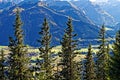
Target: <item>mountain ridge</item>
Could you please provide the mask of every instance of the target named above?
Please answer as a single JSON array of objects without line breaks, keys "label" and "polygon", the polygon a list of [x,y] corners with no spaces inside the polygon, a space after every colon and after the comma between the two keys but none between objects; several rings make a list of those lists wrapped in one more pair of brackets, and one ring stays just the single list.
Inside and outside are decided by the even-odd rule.
[{"label": "mountain ridge", "polygon": [[[21,16],[24,23],[23,27],[25,34],[25,43],[32,46],[36,46],[39,45],[36,41],[39,37],[38,33],[40,30],[41,25],[42,27],[42,23],[45,16],[48,20],[50,24],[51,28],[51,33],[53,36],[52,40],[54,45],[59,45],[59,42],[62,38],[63,32],[66,27],[66,23],[68,18],[68,16],[61,14],[56,11],[55,11],[48,7],[50,6],[39,6],[38,3],[31,4],[25,3],[23,3],[18,6],[22,9]],[[0,23],[1,21],[0,28],[1,33],[0,36],[1,40],[0,45],[7,45],[8,43],[8,37],[10,36],[14,36],[12,35],[13,33],[13,26],[12,26],[14,22],[15,15],[13,11],[14,11],[15,7],[15,6],[11,7],[9,8],[11,9],[6,9],[1,13],[0,14]],[[83,38],[81,39],[87,38],[85,39],[90,38],[95,38],[97,37],[98,27],[90,23],[82,21],[82,19],[80,20],[73,19],[73,24],[75,32],[79,35],[78,36],[77,38]],[[6,38],[3,38],[3,33],[5,37],[6,35]],[[93,34],[91,37],[89,33]],[[69,7],[68,5],[67,7]],[[25,5],[27,6],[24,6]],[[74,11],[74,8],[73,9]],[[8,24],[5,24],[6,23]],[[87,36],[84,36],[85,35]],[[5,43],[2,43],[3,42]]]},{"label": "mountain ridge", "polygon": [[[36,46],[40,45],[36,42],[39,37],[38,32],[40,31],[40,27],[42,26],[43,19],[46,17],[48,19],[51,30],[50,29],[52,36],[53,34],[52,40],[52,44],[54,45],[58,45],[62,38],[65,27],[66,29],[66,24],[68,17],[71,17],[73,20],[74,31],[78,34],[77,38],[78,38],[81,44],[87,45],[90,43],[96,44],[96,41],[94,41],[97,37],[100,26],[97,25],[99,24],[94,23],[92,19],[89,18],[91,17],[86,14],[88,13],[84,11],[86,10],[80,9],[82,8],[78,6],[73,2],[77,2],[75,1],[46,1],[38,1],[36,0],[36,2],[28,1],[23,1],[17,4],[19,5],[14,5],[6,7],[3,7],[5,8],[0,10],[2,10],[0,13],[0,33],[1,31],[0,38],[1,38],[0,45],[8,45],[8,38],[9,36],[13,36],[13,27],[15,16],[15,12],[14,12],[16,7],[20,6],[19,7],[21,10],[21,16],[22,20],[24,23],[23,28],[25,35],[25,44],[27,44],[32,46]],[[82,41],[82,42],[80,41],[84,39],[85,40],[86,38],[86,42]],[[92,7],[93,9],[97,7]],[[100,14],[99,14],[101,16],[105,16]],[[93,41],[89,41],[90,40],[92,40],[93,38]],[[102,25],[102,22],[101,24],[98,25]],[[90,5],[92,5],[91,2]],[[4,37],[5,35],[7,37]],[[62,5],[57,5],[60,4]],[[4,36],[2,36],[3,34]],[[99,10],[99,7],[98,8]]]}]

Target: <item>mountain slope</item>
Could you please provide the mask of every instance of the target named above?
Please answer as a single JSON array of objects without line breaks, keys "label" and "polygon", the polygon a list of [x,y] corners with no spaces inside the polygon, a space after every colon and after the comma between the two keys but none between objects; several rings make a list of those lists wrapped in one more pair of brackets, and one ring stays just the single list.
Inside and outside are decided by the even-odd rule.
[{"label": "mountain slope", "polygon": [[0,2],[0,10],[7,8],[13,5],[11,2]]},{"label": "mountain slope", "polygon": [[103,3],[99,4],[101,7],[103,9],[113,16],[114,17],[116,22],[120,22],[120,1],[118,0],[110,0],[106,3]]},{"label": "mountain slope", "polygon": [[[42,26],[43,19],[45,16],[48,20],[50,24],[51,30],[51,32],[53,36],[52,40],[54,41],[52,43],[55,45],[59,44],[59,42],[61,39],[63,35],[63,32],[66,27],[66,23],[67,21],[68,15],[62,14],[57,11],[54,10],[45,5],[40,5],[37,3],[32,4],[26,3],[21,3],[23,4],[19,4],[22,11],[21,14],[22,19],[24,23],[23,27],[25,35],[25,43],[29,45],[35,46],[40,45],[36,42],[39,37],[38,33],[40,30],[40,26]],[[0,45],[7,45],[8,43],[8,38],[9,36],[13,36],[13,25],[15,16],[14,12],[15,6],[14,6],[9,9],[5,9],[1,14],[0,12],[0,33],[1,31],[0,38]],[[95,39],[97,36],[98,32],[98,28],[94,25],[90,23],[82,21],[82,19],[79,20],[73,19],[73,24],[75,32],[76,34],[77,32],[78,36],[77,38],[88,39]]]},{"label": "mountain slope", "polygon": [[0,0],[0,3],[8,3],[9,2],[18,3],[22,1],[25,1],[23,0]]},{"label": "mountain slope", "polygon": [[98,4],[95,4],[91,2],[88,0],[81,0],[77,1],[73,1],[73,5],[74,3],[78,8],[82,9],[89,18],[96,24],[100,25],[104,23],[107,25],[113,25],[115,22],[114,17],[112,16],[104,10],[102,9],[101,8]]},{"label": "mountain slope", "polygon": [[[58,12],[58,13],[72,17],[72,18],[80,21],[80,20],[87,23],[92,23],[90,24],[94,23],[86,16],[82,10],[78,9],[78,7],[74,5],[74,4],[69,1],[52,1],[48,3],[49,8],[53,9],[53,10]],[[60,5],[59,6],[59,4],[60,4]]]}]

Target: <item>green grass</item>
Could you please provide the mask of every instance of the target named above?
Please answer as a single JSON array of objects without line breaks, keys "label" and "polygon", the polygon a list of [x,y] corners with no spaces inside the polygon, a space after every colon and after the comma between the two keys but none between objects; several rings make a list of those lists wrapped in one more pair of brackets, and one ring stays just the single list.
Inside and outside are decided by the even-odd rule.
[{"label": "green grass", "polygon": [[[32,47],[28,46],[27,45],[28,51],[28,53],[34,53],[39,54],[39,49],[37,48]],[[53,48],[52,51],[52,53],[53,51],[55,55],[56,54],[61,51],[61,46],[57,46]],[[78,54],[76,58],[74,59],[77,61],[82,59],[85,58],[85,54]],[[9,51],[7,46],[0,46],[0,50],[3,49],[4,49],[4,53],[7,54],[11,52]],[[97,53],[98,51],[99,50],[95,47],[98,47],[98,45],[92,45],[93,49],[92,48],[93,53]],[[77,52],[82,53],[82,52],[86,52],[87,53],[88,52],[88,48],[82,48],[79,50],[77,50]],[[37,58],[42,59],[37,56],[33,56],[32,55],[31,60],[36,60]],[[60,58],[58,57],[55,58],[59,58],[55,60],[58,60],[56,62],[60,60]],[[112,49],[112,45],[111,43],[109,47]]]},{"label": "green grass", "polygon": [[7,49],[9,47],[5,46],[0,46],[0,49]]}]

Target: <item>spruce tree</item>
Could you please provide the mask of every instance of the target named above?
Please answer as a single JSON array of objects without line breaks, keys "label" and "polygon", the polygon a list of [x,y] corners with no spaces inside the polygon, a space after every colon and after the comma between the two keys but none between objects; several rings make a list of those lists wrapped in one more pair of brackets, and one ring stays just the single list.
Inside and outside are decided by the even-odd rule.
[{"label": "spruce tree", "polygon": [[119,30],[116,35],[116,39],[113,45],[113,55],[111,56],[110,67],[110,76],[111,80],[120,80],[120,30]]},{"label": "spruce tree", "polygon": [[20,13],[19,8],[17,8],[16,15],[16,17],[14,27],[14,35],[15,39],[14,39],[11,37],[9,37],[9,47],[10,51],[9,58],[9,80],[30,80],[29,68],[28,61],[29,59],[27,55],[27,49],[23,42],[24,37],[23,36],[22,24],[23,24],[20,17]]},{"label": "spruce tree", "polygon": [[85,80],[96,80],[95,67],[95,66],[92,53],[92,49],[91,45],[89,45],[88,52],[87,56],[86,56],[85,69]]},{"label": "spruce tree", "polygon": [[57,67],[56,65],[57,69],[56,72],[54,74],[54,80],[63,80],[63,76],[61,76],[60,72],[62,71],[59,71],[59,67],[60,63],[57,63]]},{"label": "spruce tree", "polygon": [[44,59],[43,60],[43,64],[39,63],[39,62],[38,60],[38,64],[42,64],[39,66],[41,66],[41,70],[40,68],[41,72],[39,74],[39,79],[42,80],[52,80],[53,79],[52,72],[52,64],[51,66],[52,60],[51,56],[52,52],[51,51],[52,47],[50,46],[51,42],[51,36],[50,32],[49,25],[46,18],[45,17],[43,24],[43,25],[40,32],[39,31],[40,39],[38,41],[40,44],[40,48],[39,46],[40,55],[39,53],[40,58]]},{"label": "spruce tree", "polygon": [[99,48],[99,52],[97,54],[97,59],[96,63],[97,69],[97,80],[108,80],[109,78],[108,65],[109,67],[108,63],[109,65],[109,55],[108,57],[109,54],[107,52],[107,48],[106,47],[107,45],[106,41],[107,43],[106,38],[106,34],[105,27],[103,24],[101,30],[100,28],[99,39],[100,44]]},{"label": "spruce tree", "polygon": [[4,75],[5,70],[5,66],[4,63],[5,59],[4,55],[5,57],[4,52],[2,48],[0,55],[0,80],[5,80],[5,73]]},{"label": "spruce tree", "polygon": [[62,74],[65,80],[79,80],[79,77],[77,71],[78,71],[76,65],[76,61],[75,63],[74,59],[76,56],[75,50],[77,49],[77,40],[74,40],[74,38],[76,35],[77,34],[73,34],[73,31],[72,20],[73,19],[69,18],[67,24],[68,27],[66,28],[65,33],[63,37],[63,40],[61,42],[62,47],[61,54],[62,61],[63,67]]}]

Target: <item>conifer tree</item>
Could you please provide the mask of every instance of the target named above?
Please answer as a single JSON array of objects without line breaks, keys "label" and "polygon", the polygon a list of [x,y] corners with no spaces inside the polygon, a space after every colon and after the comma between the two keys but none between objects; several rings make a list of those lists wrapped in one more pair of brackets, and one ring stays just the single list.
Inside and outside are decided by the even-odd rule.
[{"label": "conifer tree", "polygon": [[109,75],[108,69],[109,57],[108,59],[109,55],[108,57],[109,53],[108,55],[106,47],[107,46],[106,41],[106,34],[105,36],[106,32],[105,34],[106,30],[105,32],[105,27],[103,24],[101,30],[100,28],[99,39],[100,43],[101,43],[99,47],[99,52],[97,54],[97,59],[96,63],[97,69],[97,80],[108,80],[109,78],[108,79]]},{"label": "conifer tree", "polygon": [[[51,36],[49,26],[46,18],[45,17],[43,24],[43,25],[40,32],[39,31],[40,39],[37,41],[40,43],[40,47],[39,48],[40,54],[39,55],[41,56],[39,57],[43,59],[43,64],[41,65],[41,69],[40,69],[42,73],[43,71],[42,75],[40,72],[39,76],[40,75],[39,77],[41,77],[38,79],[43,80],[41,79],[46,80],[52,80],[53,79],[52,72],[52,64],[51,66],[52,60],[51,56],[52,52],[51,51],[52,47],[50,46],[51,42]],[[40,64],[39,62],[38,64]]]},{"label": "conifer tree", "polygon": [[65,79],[66,80],[79,80],[79,77],[77,72],[75,71],[78,71],[76,67],[76,61],[75,63],[74,59],[76,56],[75,50],[77,49],[77,40],[72,39],[77,35],[72,33],[74,32],[73,31],[72,20],[73,19],[69,18],[67,24],[68,27],[66,28],[65,33],[63,37],[63,39],[61,43],[62,46],[61,55],[63,67],[62,74]]},{"label": "conifer tree", "polygon": [[116,35],[116,39],[113,45],[113,55],[111,56],[110,67],[110,74],[111,80],[120,80],[120,30],[119,30]]},{"label": "conifer tree", "polygon": [[5,61],[4,52],[2,48],[0,55],[0,80],[5,80],[5,73],[4,75],[5,70],[4,61]]},{"label": "conifer tree", "polygon": [[83,78],[83,71],[82,73],[83,69],[83,65],[82,60],[78,62],[77,62],[76,66],[77,70],[78,78],[77,80],[82,80]]},{"label": "conifer tree", "polygon": [[28,59],[26,47],[23,42],[23,38],[24,40],[23,35],[22,24],[23,24],[20,17],[20,13],[19,8],[17,8],[16,15],[15,23],[14,28],[14,35],[15,39],[14,39],[11,37],[9,37],[9,47],[10,51],[9,58],[9,80],[30,80],[29,67],[28,63],[29,57]]},{"label": "conifer tree", "polygon": [[57,67],[56,65],[57,69],[56,72],[54,74],[54,80],[63,80],[63,76],[61,76],[60,72],[62,71],[59,71],[59,67],[60,63],[57,63]]},{"label": "conifer tree", "polygon": [[96,80],[95,67],[95,66],[92,53],[92,49],[91,45],[89,45],[88,52],[88,53],[86,57],[85,68],[85,70],[86,74],[85,72],[86,76],[85,74],[85,80]]}]

